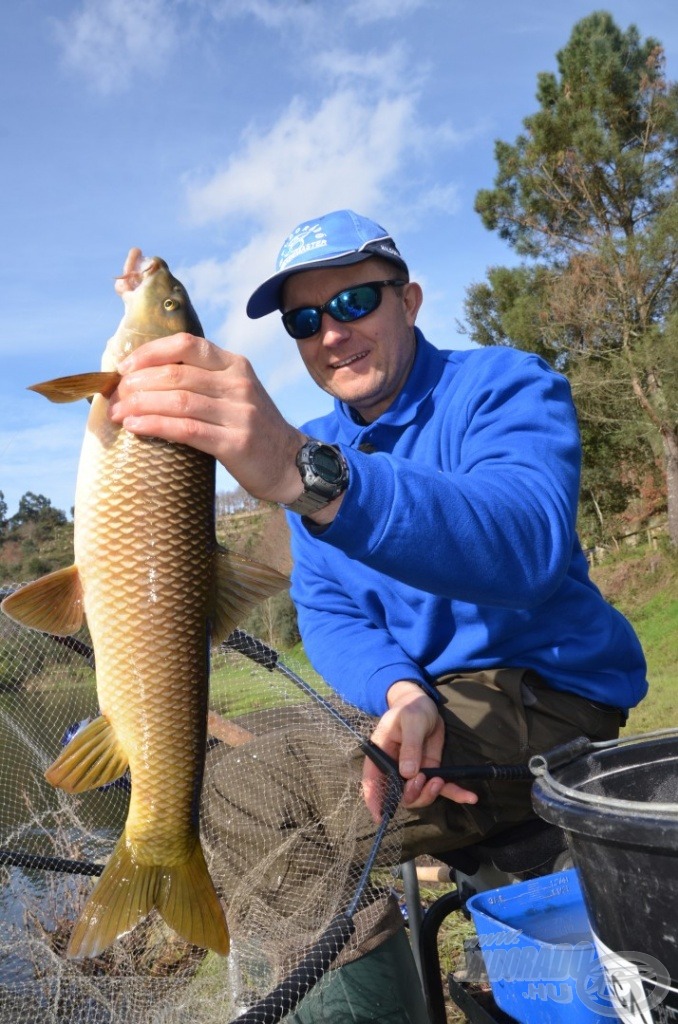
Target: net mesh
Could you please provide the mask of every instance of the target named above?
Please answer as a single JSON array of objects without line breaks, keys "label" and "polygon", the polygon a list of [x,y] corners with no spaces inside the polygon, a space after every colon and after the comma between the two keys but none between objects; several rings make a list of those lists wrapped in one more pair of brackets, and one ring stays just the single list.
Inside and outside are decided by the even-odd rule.
[{"label": "net mesh", "polygon": [[[347,937],[324,939],[333,920],[355,899],[363,933],[382,902],[389,875],[372,874],[367,888],[359,876],[367,858],[378,848],[380,864],[397,864],[400,851],[397,819],[378,841],[361,797],[359,736],[368,737],[374,722],[336,699],[310,670],[287,661],[345,720],[346,725],[278,668],[265,667],[227,646],[213,652],[210,694],[210,729],[201,814],[201,835],[211,873],[225,907],[233,947],[226,958],[185,943],[155,913],[95,959],[71,960],[64,955],[70,932],[123,827],[129,798],[129,779],[77,796],[50,787],[43,774],[80,724],[98,714],[95,676],[86,632],[62,641],[21,627],[0,614],[0,1021],[172,1024],[234,1021],[249,1010],[253,1023],[276,1019],[270,1008],[258,1009],[260,1001],[286,978],[294,1004],[295,968],[321,939],[331,960]],[[349,958],[358,940],[353,934],[335,962]],[[331,983],[331,970],[321,984]]]}]

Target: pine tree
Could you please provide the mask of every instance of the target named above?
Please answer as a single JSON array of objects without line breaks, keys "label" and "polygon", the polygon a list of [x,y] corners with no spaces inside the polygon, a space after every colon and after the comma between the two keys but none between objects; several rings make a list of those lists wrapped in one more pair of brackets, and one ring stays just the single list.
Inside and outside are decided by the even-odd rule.
[{"label": "pine tree", "polygon": [[494,151],[498,167],[494,188],[479,191],[475,207],[487,228],[496,231],[525,261],[521,268],[493,268],[488,284],[472,286],[466,306],[471,336],[481,343],[509,343],[539,351],[570,376],[583,416],[609,437],[612,451],[625,450],[627,458],[647,457],[653,449],[662,460],[666,483],[670,538],[678,546],[678,188],[678,85],[667,82],[663,48],[655,39],[642,40],[635,25],[622,32],[608,13],[598,11],[576,24],[567,45],[557,54],[558,72],[538,75],[538,111],[523,120],[524,130],[512,145],[499,140]]}]

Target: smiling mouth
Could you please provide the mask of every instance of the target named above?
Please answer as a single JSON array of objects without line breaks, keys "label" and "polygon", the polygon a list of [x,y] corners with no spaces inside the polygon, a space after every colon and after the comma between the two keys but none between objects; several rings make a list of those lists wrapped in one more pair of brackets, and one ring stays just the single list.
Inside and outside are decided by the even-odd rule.
[{"label": "smiling mouth", "polygon": [[330,369],[335,370],[347,367],[369,355],[367,351],[363,351],[330,366]]}]

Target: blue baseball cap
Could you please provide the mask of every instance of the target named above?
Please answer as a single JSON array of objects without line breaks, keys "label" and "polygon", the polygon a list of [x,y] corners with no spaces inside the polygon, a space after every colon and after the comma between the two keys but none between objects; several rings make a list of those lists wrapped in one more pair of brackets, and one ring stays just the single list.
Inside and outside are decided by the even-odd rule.
[{"label": "blue baseball cap", "polygon": [[407,274],[408,269],[391,236],[378,224],[347,209],[332,212],[314,220],[304,222],[295,228],[285,241],[277,258],[276,273],[256,289],[247,303],[247,315],[254,320],[281,308],[281,289],[287,278],[302,271],[327,267],[348,265],[362,261],[372,256],[377,256],[393,262]]}]

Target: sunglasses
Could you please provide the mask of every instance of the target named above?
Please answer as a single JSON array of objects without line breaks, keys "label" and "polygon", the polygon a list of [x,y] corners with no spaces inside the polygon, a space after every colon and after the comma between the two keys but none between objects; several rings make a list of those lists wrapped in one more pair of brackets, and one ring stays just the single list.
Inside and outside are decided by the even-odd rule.
[{"label": "sunglasses", "polygon": [[405,280],[396,279],[364,283],[344,289],[322,305],[301,307],[285,312],[282,316],[282,322],[289,335],[298,341],[313,337],[320,329],[323,313],[327,312],[335,320],[342,323],[347,323],[363,318],[377,309],[381,302],[383,288],[389,286],[397,287],[407,284]]}]

